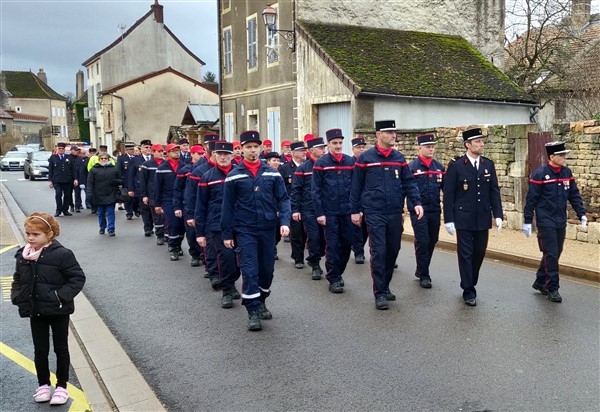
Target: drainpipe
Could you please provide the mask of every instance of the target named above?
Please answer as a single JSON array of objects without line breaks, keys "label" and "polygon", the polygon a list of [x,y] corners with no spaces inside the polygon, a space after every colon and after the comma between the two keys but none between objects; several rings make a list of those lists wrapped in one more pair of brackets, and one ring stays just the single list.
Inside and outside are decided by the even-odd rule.
[{"label": "drainpipe", "polygon": [[111,96],[117,98],[121,100],[122,108],[122,124],[121,128],[123,133],[123,138],[122,143],[125,143],[127,138],[125,126],[125,120],[126,118],[125,113],[125,109],[124,98],[113,93],[111,93]]}]

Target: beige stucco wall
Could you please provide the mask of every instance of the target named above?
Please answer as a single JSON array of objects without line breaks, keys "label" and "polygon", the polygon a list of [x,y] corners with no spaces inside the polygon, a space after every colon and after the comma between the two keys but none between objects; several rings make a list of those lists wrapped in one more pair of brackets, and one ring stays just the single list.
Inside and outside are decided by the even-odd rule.
[{"label": "beige stucco wall", "polygon": [[[68,136],[67,121],[68,114],[66,108],[66,101],[50,99],[49,100],[28,98],[11,98],[9,102],[10,107],[14,109],[19,105],[21,108],[21,113],[30,115],[43,116],[48,118],[47,125],[60,126],[62,135],[55,141],[66,140]],[[22,125],[22,133],[37,133],[44,123],[32,122],[27,121],[21,122],[16,122]],[[52,108],[56,109],[53,117],[52,113]]]},{"label": "beige stucco wall", "polygon": [[[104,96],[103,108],[104,133],[112,135],[113,142],[117,140],[123,140],[123,121],[122,112],[124,103],[126,117],[125,124],[125,130],[128,136],[127,141],[138,143],[143,139],[150,139],[154,142],[165,143],[171,125],[180,125],[187,106],[188,102],[203,104],[219,104],[218,95],[173,73],[165,73],[155,77],[124,88],[118,91],[115,96],[110,95]],[[121,96],[123,100],[116,97]]]},{"label": "beige stucco wall", "polygon": [[505,0],[409,0],[395,1],[385,0],[373,1],[351,0],[333,0],[325,2],[320,0],[297,0],[297,18],[302,20],[373,27],[379,27],[402,30],[411,30],[444,34],[459,35],[471,43],[487,58],[499,67],[503,67],[504,17]]}]

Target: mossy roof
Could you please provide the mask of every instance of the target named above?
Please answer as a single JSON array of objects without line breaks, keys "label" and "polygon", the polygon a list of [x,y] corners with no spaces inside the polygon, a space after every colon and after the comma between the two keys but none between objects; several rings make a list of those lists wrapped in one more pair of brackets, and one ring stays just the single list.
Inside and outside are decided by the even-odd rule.
[{"label": "mossy roof", "polygon": [[4,76],[7,90],[11,93],[13,98],[26,98],[49,99],[61,100],[65,101],[68,99],[56,92],[49,86],[41,80],[32,72],[20,71],[1,71]]},{"label": "mossy roof", "polygon": [[327,24],[299,21],[299,32],[311,38],[333,61],[360,89],[362,93],[459,99],[469,99],[533,103],[533,98],[525,93],[462,37],[422,32],[393,30],[354,26]]}]

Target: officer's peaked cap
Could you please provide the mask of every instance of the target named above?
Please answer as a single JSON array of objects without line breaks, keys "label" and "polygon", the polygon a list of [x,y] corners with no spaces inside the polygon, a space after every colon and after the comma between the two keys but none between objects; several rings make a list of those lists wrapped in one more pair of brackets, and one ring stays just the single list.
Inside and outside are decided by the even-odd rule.
[{"label": "officer's peaked cap", "polygon": [[247,130],[249,131],[245,131],[240,134],[240,142],[242,146],[247,143],[253,142],[256,143],[261,144],[260,136],[258,131],[252,130]]},{"label": "officer's peaked cap", "polygon": [[552,155],[565,154],[569,153],[571,151],[566,149],[565,144],[564,142],[557,141],[555,142],[546,143],[545,145],[547,153],[548,156]]}]

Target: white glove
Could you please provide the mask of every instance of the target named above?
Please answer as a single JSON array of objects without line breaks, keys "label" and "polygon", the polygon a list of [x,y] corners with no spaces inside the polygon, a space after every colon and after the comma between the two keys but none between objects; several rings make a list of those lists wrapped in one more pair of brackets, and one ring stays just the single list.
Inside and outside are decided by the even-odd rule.
[{"label": "white glove", "polygon": [[531,235],[532,231],[532,224],[523,224],[522,229],[523,232],[527,238]]},{"label": "white glove", "polygon": [[85,189],[85,184],[81,184],[78,186],[82,189]]},{"label": "white glove", "polygon": [[446,230],[450,235],[454,235],[455,231],[455,226],[453,222],[449,222],[451,223],[445,223],[444,225]]},{"label": "white glove", "polygon": [[584,215],[583,215],[580,220],[581,220],[581,227],[584,231],[586,229],[588,220],[586,216]]},{"label": "white glove", "polygon": [[498,232],[501,232],[502,228],[502,222],[503,222],[502,218],[496,218],[495,220]]}]

